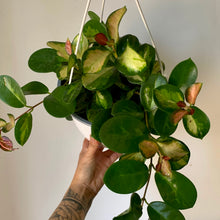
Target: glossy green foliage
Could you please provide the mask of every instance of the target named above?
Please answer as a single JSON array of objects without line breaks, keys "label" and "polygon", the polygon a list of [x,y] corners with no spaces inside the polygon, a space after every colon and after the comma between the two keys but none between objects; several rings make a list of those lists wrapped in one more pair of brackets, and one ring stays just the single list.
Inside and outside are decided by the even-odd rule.
[{"label": "glossy green foliage", "polygon": [[163,202],[157,201],[153,202],[152,202],[148,205],[147,212],[148,210],[148,214],[151,220],[185,220],[185,219],[181,212],[178,210],[167,204]]},{"label": "glossy green foliage", "polygon": [[162,85],[168,84],[167,83],[167,81],[165,77],[158,73],[159,74],[154,74],[149,77],[149,79],[141,84],[140,95],[140,97],[141,103],[146,111],[151,111],[155,109],[157,107],[154,101],[154,96],[153,98],[154,93],[154,89]]},{"label": "glossy green foliage", "polygon": [[65,59],[57,55],[57,51],[54,49],[47,48],[43,48],[33,53],[30,57],[28,63],[29,67],[34,71],[40,73],[45,73],[54,72],[56,73],[60,71],[62,67],[62,63],[64,60]]},{"label": "glossy green foliage", "polygon": [[146,72],[147,68],[147,64],[143,57],[140,56],[137,51],[139,46],[139,41],[135,36],[131,35],[127,35],[119,39],[117,46],[117,51],[118,57],[116,63],[116,68],[123,74],[127,77],[131,77],[129,79],[138,83],[143,81],[147,78],[147,74]]},{"label": "glossy green foliage", "polygon": [[198,75],[198,71],[196,66],[192,59],[188,59],[184,61],[183,61],[176,66],[173,70],[169,78],[169,83],[178,87],[184,92],[188,87],[195,83],[196,80]]},{"label": "glossy green foliage", "polygon": [[154,127],[157,132],[160,136],[169,136],[174,133],[177,127],[177,125],[174,125],[171,120],[171,115],[173,114],[160,110],[161,109],[157,109],[155,114],[154,117]]},{"label": "glossy green foliage", "polygon": [[98,114],[96,114],[92,123],[91,130],[91,136],[97,140],[101,142],[99,135],[100,130],[101,126],[105,123],[104,122],[108,120],[111,116],[110,111],[111,113],[110,109],[106,109],[108,110],[100,110]]},{"label": "glossy green foliage", "polygon": [[141,120],[142,119],[144,118],[144,113],[142,108],[133,101],[131,100],[121,100],[117,102],[112,106],[112,114],[113,116],[122,115],[130,115],[137,118]]},{"label": "glossy green foliage", "polygon": [[31,133],[32,127],[32,115],[31,113],[27,113],[20,117],[15,126],[15,131],[14,129],[16,141],[21,145],[23,146],[25,144],[29,137]]},{"label": "glossy green foliage", "polygon": [[37,81],[33,81],[29,83],[28,83],[21,88],[25,96],[26,95],[31,95],[42,94],[46,94],[50,91],[49,90],[43,83]]},{"label": "glossy green foliage", "polygon": [[141,200],[140,196],[136,193],[131,194],[130,205],[129,209],[128,209],[122,213],[118,216],[113,218],[113,220],[135,220],[139,219],[142,215],[142,211]]},{"label": "glossy green foliage", "polygon": [[118,30],[120,22],[122,18],[127,10],[126,6],[121,8],[111,13],[108,17],[106,23],[106,25],[109,37],[110,37],[110,39],[114,40],[114,43],[117,43],[119,39],[119,35]]},{"label": "glossy green foliage", "polygon": [[115,67],[105,67],[100,71],[96,73],[88,73],[83,75],[82,78],[82,82],[84,87],[89,90],[103,90],[108,88],[112,86],[116,81],[118,77],[118,73]]},{"label": "glossy green foliage", "polygon": [[[15,127],[15,138],[20,145],[24,145],[29,138],[32,126],[32,113],[36,107],[43,103],[46,110],[50,115],[71,120],[76,115],[91,122],[91,136],[101,142],[108,149],[122,154],[119,161],[110,166],[105,175],[104,182],[114,192],[123,194],[132,193],[130,208],[113,219],[138,220],[142,214],[142,207],[146,201],[148,208],[148,213],[151,220],[184,220],[183,216],[178,209],[186,209],[194,206],[197,196],[196,189],[192,182],[184,176],[176,171],[181,169],[188,164],[190,157],[190,150],[183,142],[173,137],[180,121],[183,120],[184,127],[191,136],[202,139],[208,132],[210,127],[210,122],[206,114],[195,105],[202,83],[196,81],[198,73],[195,63],[190,59],[185,60],[176,65],[169,77],[165,77],[161,68],[165,69],[165,65],[162,61],[158,61],[155,48],[147,43],[141,44],[136,36],[129,34],[119,37],[119,25],[126,12],[126,6],[112,12],[107,18],[106,23],[95,13],[91,11],[88,13],[90,18],[83,27],[83,32],[80,39],[78,33],[71,43],[69,39],[64,42],[50,41],[46,44],[51,48],[45,48],[38,50],[31,55],[28,62],[29,66],[33,71],[46,73],[55,72],[59,81],[58,86],[51,94],[48,89],[43,83],[35,81],[28,83],[21,88],[15,80],[9,76],[4,75],[0,76],[0,99],[12,107],[20,108],[26,107],[24,114],[20,114],[16,118],[10,113],[6,119],[1,116],[0,120],[0,148],[7,151],[14,151],[13,145],[11,140],[1,134],[10,131]],[[149,196],[144,194],[142,199],[134,192],[145,186],[147,191],[154,169],[157,187],[164,202],[147,202]],[[45,94],[45,98],[32,106],[27,105],[25,95],[36,95]]]},{"label": "glossy green foliage", "polygon": [[24,107],[26,104],[26,100],[21,88],[20,87],[18,83],[11,77],[7,75],[0,75],[0,99],[11,107],[20,108]]},{"label": "glossy green foliage", "polygon": [[[67,52],[66,51],[65,46],[65,42],[50,41],[46,43],[48,44],[47,45],[53,49],[57,51],[57,55],[64,58],[64,59],[68,60],[69,58],[69,56]],[[44,51],[44,55],[46,55],[46,50],[45,50],[40,52],[43,54]],[[49,53],[47,50],[48,55]],[[53,50],[51,50],[48,51],[52,51]]]},{"label": "glossy green foliage", "polygon": [[205,113],[197,107],[193,106],[192,108],[194,111],[193,115],[188,115],[183,118],[183,120],[184,126],[186,130],[191,136],[202,139],[208,132],[210,128],[210,123],[209,119]]},{"label": "glossy green foliage", "polygon": [[48,113],[55,117],[65,117],[73,113],[74,113],[76,102],[75,100],[71,100],[66,102],[64,99],[65,96],[68,91],[68,86],[67,88],[64,86],[60,86],[56,88],[51,94],[44,98],[44,102],[43,103],[45,108]]},{"label": "glossy green foliage", "polygon": [[166,203],[173,207],[177,209],[185,209],[192,208],[194,205],[196,201],[197,197],[197,192],[195,187],[193,183],[187,178],[184,175],[174,171],[172,171],[172,177],[165,176],[158,172],[155,173],[155,180],[159,191],[161,196]]},{"label": "glossy green foliage", "polygon": [[[82,59],[82,57],[85,51],[88,49],[89,45],[88,39],[87,39],[83,33],[82,34],[79,44],[77,53],[77,57],[78,59]],[[72,48],[75,54],[75,52],[77,43],[79,36],[78,34],[74,39],[72,44]]]},{"label": "glossy green foliage", "polygon": [[100,133],[100,138],[101,140],[104,144],[106,146],[110,149],[117,152],[122,153],[127,153],[138,152],[139,150],[138,143],[142,140],[144,135],[146,132],[146,127],[144,123],[138,119],[134,117],[125,115],[120,115],[112,118],[105,122],[101,128]]},{"label": "glossy green foliage", "polygon": [[133,160],[121,160],[117,162],[113,164],[112,164],[105,174],[104,178],[104,182],[107,187],[114,192],[122,194],[126,194],[134,192],[142,188],[145,184],[148,178],[148,170],[147,166],[143,163],[139,161]]},{"label": "glossy green foliage", "polygon": [[186,165],[187,165],[190,158],[190,152],[188,147],[181,141],[171,137],[167,138],[159,138],[157,141],[161,154],[170,158],[170,160],[169,160],[172,170],[178,170],[182,168]]},{"label": "glossy green foliage", "polygon": [[111,91],[105,90],[101,90],[103,91],[96,91],[95,97],[96,95],[96,101],[97,105],[101,106],[102,108],[107,109],[111,108],[113,103],[112,96],[110,92]]},{"label": "glossy green foliage", "polygon": [[184,100],[184,96],[180,89],[178,89],[178,87],[168,84],[164,85],[162,85],[154,89],[154,100],[157,106],[162,110],[168,112],[172,112],[180,108],[179,107],[177,104],[179,102]]},{"label": "glossy green foliage", "polygon": [[92,41],[93,41],[92,38],[94,38],[95,35],[99,33],[103,33],[103,34],[107,35],[107,33],[105,25],[101,23],[97,19],[93,19],[91,20],[90,20],[85,24],[83,29],[83,33],[86,37]]}]

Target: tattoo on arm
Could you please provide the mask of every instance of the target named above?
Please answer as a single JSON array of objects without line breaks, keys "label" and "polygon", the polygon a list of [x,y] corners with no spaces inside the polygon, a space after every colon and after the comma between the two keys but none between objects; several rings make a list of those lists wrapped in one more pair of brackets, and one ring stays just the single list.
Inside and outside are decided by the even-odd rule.
[{"label": "tattoo on arm", "polygon": [[81,198],[78,193],[76,193],[71,189],[69,189],[65,195],[63,199],[52,215],[49,219],[50,220],[82,220],[84,219],[89,208],[92,202],[92,198],[91,201],[88,201],[88,198]]}]

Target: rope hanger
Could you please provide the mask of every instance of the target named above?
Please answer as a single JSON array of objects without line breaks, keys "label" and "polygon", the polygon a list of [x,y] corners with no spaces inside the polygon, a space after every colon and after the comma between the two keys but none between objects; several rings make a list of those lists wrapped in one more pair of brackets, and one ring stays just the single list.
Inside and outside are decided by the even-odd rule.
[{"label": "rope hanger", "polygon": [[[160,67],[161,72],[163,75],[163,68],[162,63],[160,58],[156,47],[155,42],[152,35],[146,20],[143,13],[141,6],[139,2],[139,0],[134,0],[136,4],[138,11],[141,17],[141,18],[146,30],[148,33],[149,34],[152,45],[154,47],[155,51]],[[76,56],[78,51],[80,40],[82,35],[83,27],[85,23],[87,14],[90,6],[91,0],[87,0],[87,2],[84,13],[80,28],[79,35],[76,46],[75,50],[75,54]],[[105,4],[105,0],[102,0],[100,16],[100,23],[103,19],[103,16]],[[69,83],[70,85],[72,80],[74,69],[74,67],[71,68]]]}]

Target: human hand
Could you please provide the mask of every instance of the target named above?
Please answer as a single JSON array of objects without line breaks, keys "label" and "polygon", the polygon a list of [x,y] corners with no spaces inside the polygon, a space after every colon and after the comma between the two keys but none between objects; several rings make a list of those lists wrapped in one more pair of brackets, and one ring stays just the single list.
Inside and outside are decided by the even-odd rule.
[{"label": "human hand", "polygon": [[115,161],[119,158],[120,154],[112,151],[110,150],[102,151],[104,150],[104,146],[99,142],[93,138],[91,137],[89,142],[87,139],[84,140],[82,149],[80,154],[77,168],[73,179],[72,184],[81,184],[87,187],[94,192],[95,196],[99,191],[103,185],[103,178],[106,171],[114,161]]}]

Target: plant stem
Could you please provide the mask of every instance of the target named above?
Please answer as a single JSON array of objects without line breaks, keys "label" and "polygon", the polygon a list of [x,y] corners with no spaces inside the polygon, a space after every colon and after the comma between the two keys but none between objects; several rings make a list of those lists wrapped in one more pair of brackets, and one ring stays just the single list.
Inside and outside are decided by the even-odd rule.
[{"label": "plant stem", "polygon": [[31,107],[26,111],[16,118],[15,121],[17,120],[25,114],[31,111],[36,107],[43,103],[43,101],[40,102],[35,105]]},{"label": "plant stem", "polygon": [[149,184],[152,171],[153,164],[152,161],[152,157],[150,160],[149,171],[149,175],[146,185],[143,197],[142,198],[141,206],[143,207],[144,201],[146,201],[146,197],[145,199],[147,191]]}]

